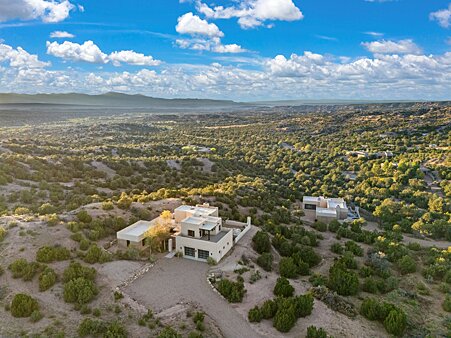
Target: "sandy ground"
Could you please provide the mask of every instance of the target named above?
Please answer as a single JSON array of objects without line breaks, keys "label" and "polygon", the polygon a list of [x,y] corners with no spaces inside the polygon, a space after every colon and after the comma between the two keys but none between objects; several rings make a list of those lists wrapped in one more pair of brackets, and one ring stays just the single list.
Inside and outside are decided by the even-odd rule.
[{"label": "sandy ground", "polygon": [[181,164],[176,162],[176,160],[168,160],[166,161],[169,167],[173,169],[180,170],[181,170]]},{"label": "sandy ground", "polygon": [[96,161],[92,161],[91,164],[94,167],[98,170],[106,173],[107,177],[110,178],[114,177],[116,174],[115,170],[114,170],[110,168],[102,162]]},{"label": "sandy ground", "polygon": [[203,163],[203,168],[202,168],[204,172],[211,172],[212,166],[215,164],[210,159],[206,158],[197,158],[197,160]]}]

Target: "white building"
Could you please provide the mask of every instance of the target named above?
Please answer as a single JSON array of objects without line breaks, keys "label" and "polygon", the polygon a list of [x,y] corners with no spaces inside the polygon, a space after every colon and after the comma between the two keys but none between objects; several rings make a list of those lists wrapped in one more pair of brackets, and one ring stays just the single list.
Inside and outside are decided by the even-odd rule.
[{"label": "white building", "polygon": [[218,263],[230,250],[234,244],[233,229],[223,227],[222,219],[218,215],[218,208],[209,206],[204,204],[196,207],[183,205],[174,210],[174,216],[175,221],[180,224],[180,233],[176,238],[176,250],[180,252],[186,258],[197,260],[205,261],[210,257]]},{"label": "white building", "polygon": [[345,220],[348,216],[349,210],[344,199],[340,198],[325,198],[321,196],[320,197],[304,196],[303,199],[303,207],[305,215],[312,221],[320,221],[326,223],[328,223],[333,220]]},{"label": "white building", "polygon": [[146,246],[145,243],[145,234],[156,224],[156,220],[148,221],[141,220],[117,232],[117,239],[119,245],[125,248],[131,248],[142,249]]}]

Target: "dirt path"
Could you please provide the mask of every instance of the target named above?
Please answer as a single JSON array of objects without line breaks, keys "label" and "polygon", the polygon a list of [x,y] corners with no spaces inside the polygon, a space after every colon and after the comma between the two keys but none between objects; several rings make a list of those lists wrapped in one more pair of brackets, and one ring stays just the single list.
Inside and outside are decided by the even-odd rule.
[{"label": "dirt path", "polygon": [[170,259],[160,259],[151,270],[126,288],[125,291],[132,297],[139,302],[159,312],[171,307],[179,303],[193,302],[200,305],[203,310],[217,323],[225,337],[235,338],[236,337],[257,338],[259,336],[236,310],[216,293],[211,288],[207,281],[207,274],[209,267],[206,263],[177,258]]}]

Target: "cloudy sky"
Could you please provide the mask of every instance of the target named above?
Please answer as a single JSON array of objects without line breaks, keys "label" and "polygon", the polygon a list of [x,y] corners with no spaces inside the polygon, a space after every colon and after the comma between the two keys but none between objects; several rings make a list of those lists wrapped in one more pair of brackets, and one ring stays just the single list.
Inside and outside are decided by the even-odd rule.
[{"label": "cloudy sky", "polygon": [[300,99],[451,99],[451,3],[447,0],[218,0],[134,0],[122,1],[100,0],[0,0],[0,92],[37,93],[69,92],[100,93],[111,91],[142,94],[158,97],[189,97],[246,100]]}]

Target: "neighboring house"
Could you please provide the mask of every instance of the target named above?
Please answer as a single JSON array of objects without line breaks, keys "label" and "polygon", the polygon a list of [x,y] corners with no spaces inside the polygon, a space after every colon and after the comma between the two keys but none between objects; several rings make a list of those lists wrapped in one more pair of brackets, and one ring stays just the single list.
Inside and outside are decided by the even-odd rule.
[{"label": "neighboring house", "polygon": [[304,212],[307,218],[313,221],[320,221],[326,223],[328,223],[333,220],[344,220],[348,218],[349,210],[344,199],[340,198],[325,198],[321,196],[320,197],[304,196],[303,199],[303,206]]},{"label": "neighboring house", "polygon": [[186,258],[205,261],[210,257],[218,263],[230,250],[234,244],[233,229],[223,227],[222,219],[218,215],[218,208],[204,204],[195,207],[183,205],[174,210],[174,218],[176,222],[181,224],[180,234],[176,238],[176,249]]}]

